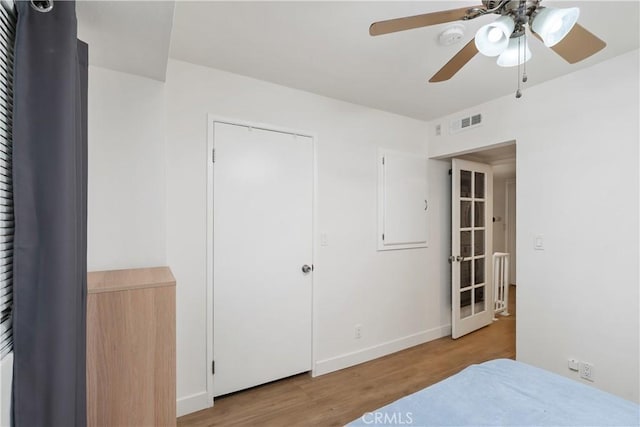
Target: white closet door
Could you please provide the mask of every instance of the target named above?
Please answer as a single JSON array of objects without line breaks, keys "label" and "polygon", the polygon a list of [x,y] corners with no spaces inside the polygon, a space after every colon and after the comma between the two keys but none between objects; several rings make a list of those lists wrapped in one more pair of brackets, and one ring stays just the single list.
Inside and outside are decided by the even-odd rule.
[{"label": "white closet door", "polygon": [[312,271],[303,272],[303,266],[312,264],[312,251],[313,144],[311,138],[235,125],[216,123],[214,129],[215,162],[214,167],[214,231],[213,275],[214,281],[214,357],[215,363],[214,396],[225,394],[310,370],[312,361],[311,346]]}]

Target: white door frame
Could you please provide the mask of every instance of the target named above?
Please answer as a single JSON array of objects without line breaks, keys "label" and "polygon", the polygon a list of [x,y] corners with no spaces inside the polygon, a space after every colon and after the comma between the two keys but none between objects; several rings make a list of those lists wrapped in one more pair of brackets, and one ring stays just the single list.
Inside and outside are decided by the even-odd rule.
[{"label": "white door frame", "polygon": [[[211,364],[213,360],[213,239],[214,200],[213,189],[214,164],[213,159],[213,151],[215,144],[214,123],[222,123],[307,137],[312,139],[313,170],[312,221],[312,262],[315,267],[317,231],[317,135],[311,132],[297,130],[266,124],[222,117],[207,113],[207,149],[205,157],[207,164],[207,173],[206,198],[207,202],[206,213],[206,307],[207,312],[206,337],[206,349],[207,357],[205,366],[206,374],[206,386],[208,398],[212,407],[214,402],[213,377]],[[312,370],[312,376],[315,376],[316,369],[315,365],[317,346],[316,320],[317,312],[314,288],[314,278],[312,274],[311,281],[312,309],[312,358],[311,362]]]},{"label": "white door frame", "polygon": [[[510,264],[510,273],[509,275],[514,277],[517,282],[517,263],[515,268],[513,268],[513,262],[517,262],[517,253],[514,253],[512,249],[515,248],[516,242],[511,242],[509,228],[513,226],[514,228],[514,235],[517,239],[517,206],[514,205],[514,210],[516,213],[516,220],[512,225],[512,220],[509,216],[509,205],[510,201],[509,192],[509,187],[514,186],[514,194],[516,194],[516,201],[517,199],[517,179],[508,179],[505,183],[505,223],[507,226],[505,230],[505,252],[510,253]],[[507,277],[507,281],[511,284],[511,277]]]}]

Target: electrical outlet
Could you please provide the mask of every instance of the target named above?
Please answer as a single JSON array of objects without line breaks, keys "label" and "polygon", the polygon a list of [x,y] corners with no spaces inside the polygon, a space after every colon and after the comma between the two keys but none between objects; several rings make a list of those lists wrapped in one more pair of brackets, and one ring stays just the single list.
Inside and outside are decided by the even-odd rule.
[{"label": "electrical outlet", "polygon": [[579,365],[579,371],[580,377],[589,381],[594,381],[594,365],[590,363],[586,362],[580,362]]},{"label": "electrical outlet", "polygon": [[362,326],[359,324],[358,323],[355,327],[355,334],[354,332],[355,339],[360,339],[362,336]]}]

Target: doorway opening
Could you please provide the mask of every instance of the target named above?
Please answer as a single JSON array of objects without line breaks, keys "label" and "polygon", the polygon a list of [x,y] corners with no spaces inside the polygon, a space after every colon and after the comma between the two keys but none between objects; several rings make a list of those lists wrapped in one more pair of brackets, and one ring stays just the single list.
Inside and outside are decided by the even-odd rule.
[{"label": "doorway opening", "polygon": [[516,248],[516,181],[517,177],[516,162],[516,143],[513,141],[495,148],[490,148],[457,156],[457,158],[473,161],[490,165],[493,171],[493,252],[509,253],[509,284],[516,286],[516,261],[517,257]]},{"label": "doorway opening", "polygon": [[[509,289],[515,294],[516,273],[516,144],[514,140],[472,151],[457,153],[441,159],[452,162],[451,254],[450,259],[452,270],[452,337],[457,338],[489,324],[494,320],[509,316]],[[478,185],[484,183],[487,187],[485,191],[478,191]],[[478,300],[483,304],[478,309]]]}]

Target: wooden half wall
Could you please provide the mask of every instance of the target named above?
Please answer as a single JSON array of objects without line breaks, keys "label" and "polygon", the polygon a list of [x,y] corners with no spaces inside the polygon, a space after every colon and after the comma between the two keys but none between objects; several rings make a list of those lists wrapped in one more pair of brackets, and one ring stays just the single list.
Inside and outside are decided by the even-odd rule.
[{"label": "wooden half wall", "polygon": [[176,354],[175,279],[169,267],[92,272],[88,273],[87,334],[87,376],[88,426],[176,426]]}]

